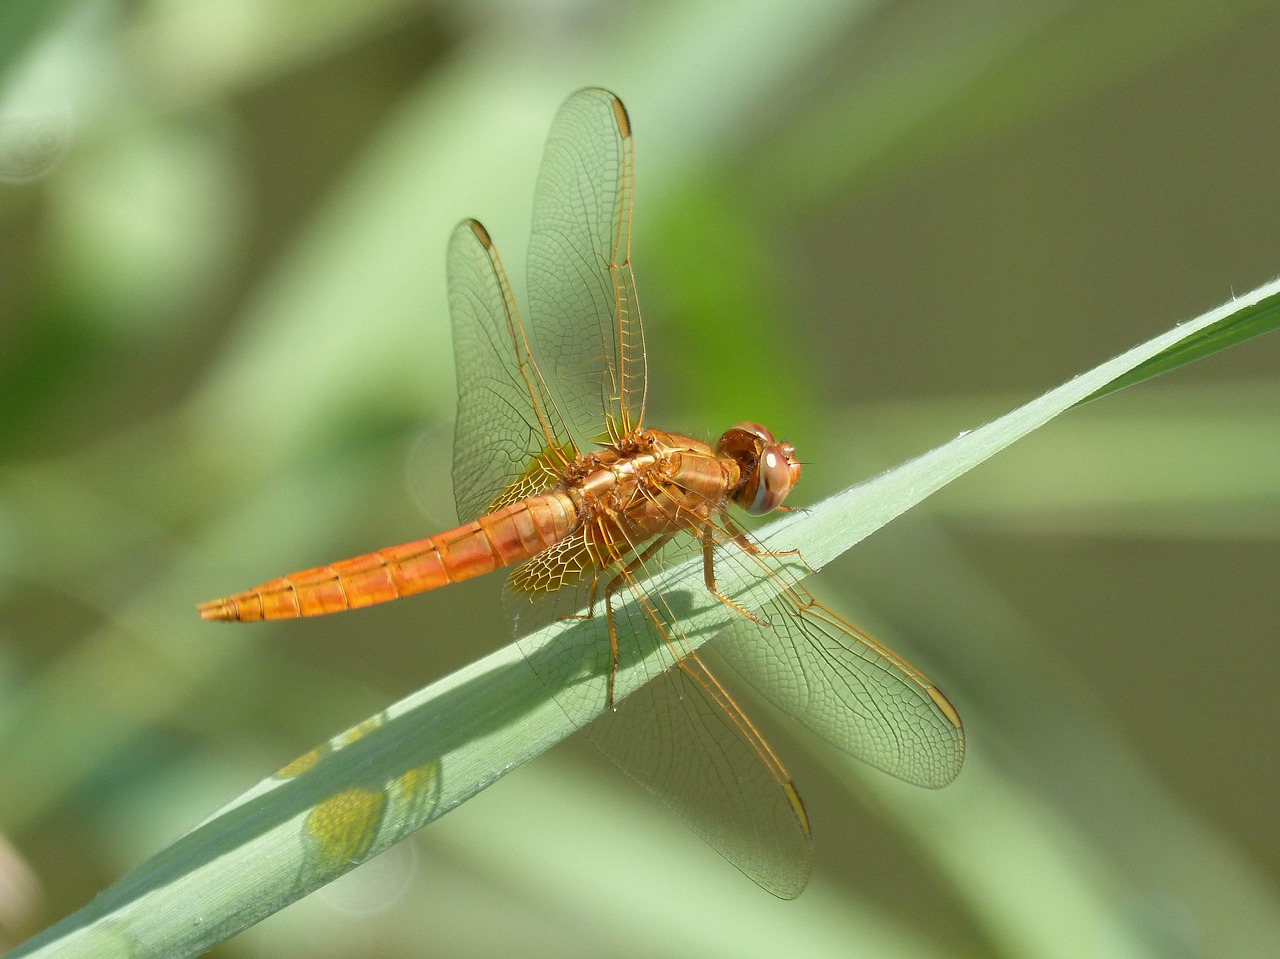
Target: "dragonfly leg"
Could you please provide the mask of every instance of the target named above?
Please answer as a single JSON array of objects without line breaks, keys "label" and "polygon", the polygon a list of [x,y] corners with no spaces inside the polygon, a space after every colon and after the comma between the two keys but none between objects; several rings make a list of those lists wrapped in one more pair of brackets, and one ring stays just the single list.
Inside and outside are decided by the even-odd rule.
[{"label": "dragonfly leg", "polygon": [[[607,703],[609,708],[613,707],[615,698],[616,678],[619,665],[619,646],[615,616],[613,611],[612,600],[613,594],[625,584],[633,582],[633,575],[636,569],[640,568],[662,549],[674,536],[675,532],[662,535],[627,563],[618,568],[617,572],[606,584],[604,590],[604,604],[612,657],[612,664],[609,678]],[[642,596],[641,602],[655,623],[661,623],[656,612]]]},{"label": "dragonfly leg", "polygon": [[[765,556],[773,558],[788,557],[797,557],[802,564],[812,573],[818,571],[806,561],[798,548],[776,551],[763,549],[751,540],[743,529],[726,514],[720,519],[724,528],[732,534],[732,542],[749,554],[755,556]],[[777,510],[802,511],[803,510],[777,506]]]},{"label": "dragonfly leg", "polygon": [[[714,553],[716,542],[711,526],[708,522],[699,533],[703,546],[704,582],[709,592],[719,601],[741,615],[764,627],[770,627],[769,623],[758,615],[749,610],[718,589],[716,581],[714,565]],[[738,536],[742,537],[748,552],[759,555],[761,551],[745,539],[745,534],[740,531]],[[740,540],[735,536],[735,543]]]},{"label": "dragonfly leg", "polygon": [[599,586],[600,580],[599,569],[592,573],[592,580],[587,599],[587,608],[585,613],[577,613],[567,614],[559,617],[561,621],[582,620],[588,620],[593,619],[595,615],[594,611],[599,595]]}]

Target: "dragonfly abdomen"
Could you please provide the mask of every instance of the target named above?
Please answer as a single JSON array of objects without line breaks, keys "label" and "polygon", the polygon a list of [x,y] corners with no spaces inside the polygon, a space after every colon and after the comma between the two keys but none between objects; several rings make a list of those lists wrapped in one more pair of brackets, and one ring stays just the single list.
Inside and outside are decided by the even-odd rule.
[{"label": "dragonfly abdomen", "polygon": [[245,621],[307,617],[359,608],[423,592],[521,562],[563,539],[575,526],[579,511],[567,493],[552,493],[526,498],[457,528],[420,540],[274,579],[242,593],[203,604],[198,610],[206,620]]}]

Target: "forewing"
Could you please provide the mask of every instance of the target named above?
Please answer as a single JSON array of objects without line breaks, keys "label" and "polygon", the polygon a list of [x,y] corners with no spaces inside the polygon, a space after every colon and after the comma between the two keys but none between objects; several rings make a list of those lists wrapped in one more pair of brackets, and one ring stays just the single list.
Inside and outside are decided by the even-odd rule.
[{"label": "forewing", "polygon": [[448,249],[448,285],[458,389],[458,409],[454,444],[453,483],[460,520],[471,520],[496,505],[546,488],[558,467],[572,459],[572,445],[562,421],[558,419],[533,357],[505,270],[488,233],[477,221],[465,220],[454,229]]},{"label": "forewing", "polygon": [[[773,703],[840,749],[905,781],[931,788],[943,787],[957,776],[964,756],[964,736],[959,715],[943,694],[917,669],[821,604],[796,583],[757,610],[767,627],[743,617],[733,622],[726,635],[716,640],[715,650]],[[730,543],[717,552],[730,557],[739,547]]]},{"label": "forewing", "polygon": [[543,370],[562,414],[582,449],[607,429],[614,438],[642,424],[645,392],[645,355],[643,333],[630,260],[630,241],[633,192],[633,151],[629,118],[621,102],[608,91],[592,88],[577,91],[562,105],[553,122],[537,184],[528,265],[531,321]]}]

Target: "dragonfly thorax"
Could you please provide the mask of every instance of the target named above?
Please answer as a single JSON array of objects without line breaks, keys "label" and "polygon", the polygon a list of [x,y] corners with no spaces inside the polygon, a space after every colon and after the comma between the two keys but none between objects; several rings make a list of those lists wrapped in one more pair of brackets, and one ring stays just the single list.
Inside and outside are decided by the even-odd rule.
[{"label": "dragonfly thorax", "polygon": [[751,515],[762,515],[777,509],[800,478],[802,466],[794,457],[794,446],[787,442],[779,442],[767,428],[754,422],[743,422],[734,425],[722,435],[716,446],[716,453],[732,458],[740,468],[740,482],[731,495],[734,501]]}]

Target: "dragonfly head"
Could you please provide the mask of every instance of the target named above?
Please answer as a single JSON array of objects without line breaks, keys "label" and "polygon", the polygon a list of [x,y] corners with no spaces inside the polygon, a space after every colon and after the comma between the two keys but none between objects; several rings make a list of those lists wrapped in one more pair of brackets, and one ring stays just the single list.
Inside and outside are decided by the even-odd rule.
[{"label": "dragonfly head", "polygon": [[741,480],[733,495],[734,501],[751,515],[763,515],[779,507],[801,476],[801,464],[794,459],[795,450],[792,444],[778,441],[767,428],[752,422],[742,422],[733,426],[721,436],[716,448],[718,454],[727,456],[736,461],[741,471]]}]

